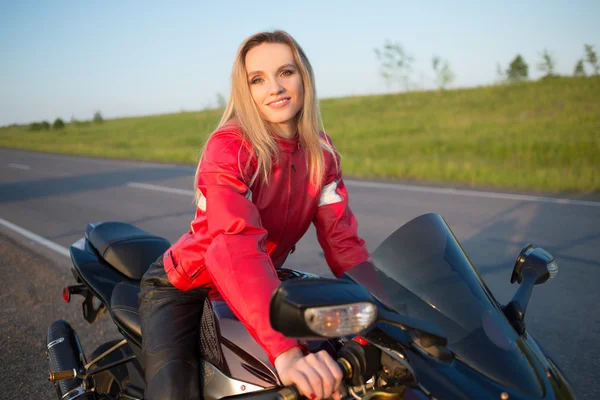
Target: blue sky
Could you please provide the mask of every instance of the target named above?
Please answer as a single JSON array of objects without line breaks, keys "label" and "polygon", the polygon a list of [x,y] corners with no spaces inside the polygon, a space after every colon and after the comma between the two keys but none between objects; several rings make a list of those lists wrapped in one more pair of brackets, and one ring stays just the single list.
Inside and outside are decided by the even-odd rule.
[{"label": "blue sky", "polygon": [[530,65],[530,77],[537,78],[541,74],[536,67],[542,49],[547,48],[557,60],[557,72],[571,75],[576,61],[584,55],[584,43],[592,44],[600,54],[600,0],[494,1],[337,1],[319,0],[271,2],[241,1],[127,1],[0,0],[0,125],[63,118],[90,119],[97,109],[107,118],[113,117],[199,110],[216,104],[217,93],[228,96],[230,69],[239,44],[249,35],[262,30],[283,29],[292,34],[305,50],[315,70],[318,96],[322,98],[386,92],[386,86],[379,74],[379,65],[373,49],[382,45],[386,39],[399,42],[415,60],[411,77],[416,86],[433,88],[431,61],[434,54],[448,60],[456,76],[454,88],[491,84],[495,81],[497,62],[505,68],[518,52]]}]

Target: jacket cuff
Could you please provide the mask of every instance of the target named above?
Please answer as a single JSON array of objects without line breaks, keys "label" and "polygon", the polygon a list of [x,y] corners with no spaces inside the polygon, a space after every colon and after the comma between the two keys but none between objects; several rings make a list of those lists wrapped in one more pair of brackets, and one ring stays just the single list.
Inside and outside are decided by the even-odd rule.
[{"label": "jacket cuff", "polygon": [[309,352],[308,347],[302,345],[295,340],[289,339],[281,343],[275,348],[269,350],[268,354],[269,360],[272,366],[275,367],[275,360],[278,356],[287,351],[295,347],[300,347],[302,351],[305,355]]}]

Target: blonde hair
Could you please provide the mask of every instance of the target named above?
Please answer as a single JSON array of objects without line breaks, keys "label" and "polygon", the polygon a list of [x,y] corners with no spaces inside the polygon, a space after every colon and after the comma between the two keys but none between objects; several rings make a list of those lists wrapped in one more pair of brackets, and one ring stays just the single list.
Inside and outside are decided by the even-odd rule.
[{"label": "blonde hair", "polygon": [[[277,142],[271,134],[268,124],[261,116],[251,95],[246,73],[245,58],[250,49],[264,43],[279,43],[288,45],[292,51],[295,63],[301,74],[304,90],[303,105],[297,115],[297,120],[300,145],[304,148],[307,165],[311,179],[311,183],[318,188],[322,187],[325,170],[325,163],[323,153],[323,148],[332,153],[337,169],[337,162],[336,153],[333,147],[320,133],[319,127],[322,123],[316,92],[313,70],[308,59],[299,44],[287,33],[280,30],[270,32],[260,32],[249,37],[241,44],[234,62],[231,77],[231,93],[224,112],[216,130],[213,134],[222,126],[233,123],[241,129],[242,139],[250,144],[256,158],[257,168],[255,173],[246,184],[251,185],[258,179],[267,184],[273,161],[278,157],[279,153]],[[195,195],[197,203],[201,195],[197,185],[200,170],[199,161],[195,177]],[[206,149],[206,143],[201,152],[200,161],[201,161]]]}]

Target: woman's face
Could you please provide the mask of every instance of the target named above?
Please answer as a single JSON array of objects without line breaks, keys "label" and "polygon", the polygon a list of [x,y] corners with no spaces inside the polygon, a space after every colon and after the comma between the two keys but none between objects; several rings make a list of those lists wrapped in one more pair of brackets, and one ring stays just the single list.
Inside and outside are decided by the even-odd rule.
[{"label": "woman's face", "polygon": [[291,48],[287,44],[275,43],[263,43],[248,51],[245,58],[245,63],[248,82],[252,97],[263,118],[271,125],[275,133],[281,136],[291,138],[296,134],[297,128],[296,115],[303,105],[304,94],[302,77],[294,59]]}]

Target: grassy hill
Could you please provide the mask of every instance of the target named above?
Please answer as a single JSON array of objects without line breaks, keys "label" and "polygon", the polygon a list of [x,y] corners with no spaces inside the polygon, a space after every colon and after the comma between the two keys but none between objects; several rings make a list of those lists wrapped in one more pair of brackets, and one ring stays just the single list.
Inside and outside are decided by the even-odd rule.
[{"label": "grassy hill", "polygon": [[[326,130],[343,156],[343,168],[346,176],[404,179],[464,184],[479,186],[559,191],[600,192],[600,77],[558,78],[517,84],[435,92],[425,92],[327,99],[320,101]],[[108,120],[101,124],[68,124],[64,130],[31,131],[26,127],[0,128],[0,147],[84,155],[195,164],[202,145],[219,120],[220,111],[206,111]]]}]

